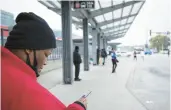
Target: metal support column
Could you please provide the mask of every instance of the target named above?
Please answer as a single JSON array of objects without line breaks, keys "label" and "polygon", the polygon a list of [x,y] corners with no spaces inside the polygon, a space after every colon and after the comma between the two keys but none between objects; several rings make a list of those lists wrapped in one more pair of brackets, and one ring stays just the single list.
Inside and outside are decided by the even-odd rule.
[{"label": "metal support column", "polygon": [[83,20],[83,32],[84,46],[84,71],[89,71],[89,44],[88,31],[88,20],[89,19],[85,18]]},{"label": "metal support column", "polygon": [[106,50],[108,45],[107,41],[107,37],[105,42],[106,44],[106,48],[105,46]]},{"label": "metal support column", "polygon": [[95,31],[93,31],[92,45],[92,53],[93,61],[93,65],[96,65],[97,63],[97,47],[96,49],[97,45],[97,32]]},{"label": "metal support column", "polygon": [[63,52],[63,80],[64,84],[72,84],[73,82],[73,60],[72,43],[72,35],[71,37],[72,30],[71,26],[72,22],[71,19],[72,21],[71,14],[71,2],[69,1],[61,1],[62,15],[61,13],[62,19],[62,30]]},{"label": "metal support column", "polygon": [[108,38],[104,37],[104,45],[105,51],[107,48],[107,39]]},{"label": "metal support column", "polygon": [[97,40],[97,44],[99,50],[100,48],[100,33],[98,33]]},{"label": "metal support column", "polygon": [[105,49],[105,38],[103,38],[103,49]]},{"label": "metal support column", "polygon": [[100,37],[100,49],[103,49],[103,37]]}]

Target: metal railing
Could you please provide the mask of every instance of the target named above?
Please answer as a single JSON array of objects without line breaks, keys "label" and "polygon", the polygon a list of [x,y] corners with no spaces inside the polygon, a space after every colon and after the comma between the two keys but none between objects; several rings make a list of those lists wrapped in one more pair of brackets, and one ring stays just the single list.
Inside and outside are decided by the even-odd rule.
[{"label": "metal railing", "polygon": [[57,46],[57,48],[55,48],[52,52],[52,53],[47,59],[48,61],[55,60],[61,60],[62,58],[62,46]]}]

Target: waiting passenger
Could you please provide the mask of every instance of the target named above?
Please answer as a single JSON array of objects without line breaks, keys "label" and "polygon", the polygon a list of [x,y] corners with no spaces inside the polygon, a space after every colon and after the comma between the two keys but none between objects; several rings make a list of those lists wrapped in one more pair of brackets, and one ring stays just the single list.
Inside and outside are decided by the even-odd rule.
[{"label": "waiting passenger", "polygon": [[45,20],[38,16],[33,13],[20,13],[16,19],[16,24],[13,28],[8,37],[6,42],[5,47],[1,47],[1,62],[2,66],[1,79],[1,109],[4,110],[85,110],[87,105],[86,103],[86,99],[83,97],[77,101],[67,107],[63,103],[37,82],[37,77],[40,75],[38,74],[42,69],[47,57],[50,55],[53,48],[56,48],[56,42],[54,34],[52,30],[46,22]]},{"label": "waiting passenger", "polygon": [[80,65],[82,62],[81,55],[80,57],[79,51],[79,47],[77,46],[76,45],[75,50],[73,53],[73,59],[75,67],[75,79],[73,80],[77,81],[81,81],[81,79],[79,77],[80,69]]}]

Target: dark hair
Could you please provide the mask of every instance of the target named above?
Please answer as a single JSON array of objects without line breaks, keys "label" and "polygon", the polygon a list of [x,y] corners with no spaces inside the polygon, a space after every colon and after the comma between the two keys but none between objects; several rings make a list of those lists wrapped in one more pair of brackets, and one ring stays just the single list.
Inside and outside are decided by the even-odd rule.
[{"label": "dark hair", "polygon": [[77,46],[75,46],[75,50],[78,50],[80,48]]}]

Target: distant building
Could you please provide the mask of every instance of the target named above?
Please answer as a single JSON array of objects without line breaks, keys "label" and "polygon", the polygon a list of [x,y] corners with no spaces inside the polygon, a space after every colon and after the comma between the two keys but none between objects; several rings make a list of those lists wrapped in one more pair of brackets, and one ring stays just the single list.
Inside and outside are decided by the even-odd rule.
[{"label": "distant building", "polygon": [[0,18],[0,22],[1,20],[0,25],[3,26],[13,26],[15,23],[14,19],[14,15],[12,13],[2,10],[0,10],[0,16],[1,14]]},{"label": "distant building", "polygon": [[62,32],[59,30],[53,30],[54,34],[55,34],[56,40],[62,40]]},{"label": "distant building", "polygon": [[15,22],[14,19],[14,15],[12,13],[2,10],[0,10],[0,26],[1,32],[0,39],[4,38],[3,39],[5,40],[1,40],[0,46],[1,45],[2,45],[3,42],[3,46],[5,44],[7,37],[9,33],[8,29],[9,31],[9,27],[10,27],[14,26]]}]

